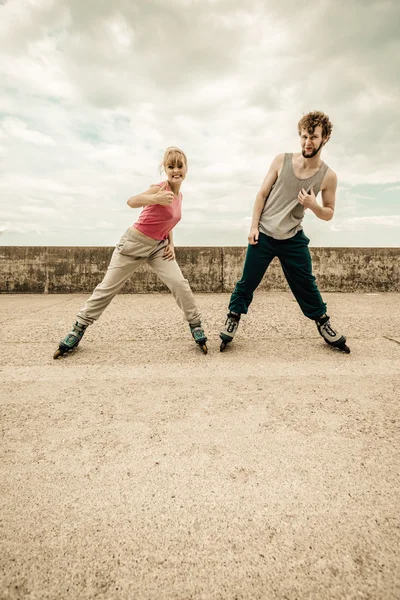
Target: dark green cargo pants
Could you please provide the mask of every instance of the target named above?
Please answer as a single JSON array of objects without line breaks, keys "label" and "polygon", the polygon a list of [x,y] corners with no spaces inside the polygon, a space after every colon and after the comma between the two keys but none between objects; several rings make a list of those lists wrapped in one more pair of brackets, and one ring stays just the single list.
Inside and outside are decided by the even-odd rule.
[{"label": "dark green cargo pants", "polygon": [[306,317],[315,320],[326,313],[326,305],[323,301],[312,273],[312,263],[310,253],[308,248],[309,240],[301,229],[294,237],[284,240],[277,240],[260,232],[258,244],[248,246],[242,277],[237,283],[230,299],[229,310],[240,314],[247,313],[248,308],[252,301],[254,292],[260,283],[270,263],[276,255],[279,259],[287,281],[302,311]]}]

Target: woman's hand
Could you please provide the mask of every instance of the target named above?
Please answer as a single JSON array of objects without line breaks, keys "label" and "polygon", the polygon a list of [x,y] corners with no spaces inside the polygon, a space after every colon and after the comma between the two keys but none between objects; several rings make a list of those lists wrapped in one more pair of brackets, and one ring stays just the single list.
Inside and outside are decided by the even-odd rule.
[{"label": "woman's hand", "polygon": [[163,259],[164,260],[166,260],[171,261],[175,259],[175,249],[173,244],[172,243],[168,243],[168,245],[164,248]]},{"label": "woman's hand", "polygon": [[154,203],[157,204],[164,206],[167,206],[172,204],[174,197],[173,191],[169,191],[165,189],[165,183],[160,189],[154,196]]}]

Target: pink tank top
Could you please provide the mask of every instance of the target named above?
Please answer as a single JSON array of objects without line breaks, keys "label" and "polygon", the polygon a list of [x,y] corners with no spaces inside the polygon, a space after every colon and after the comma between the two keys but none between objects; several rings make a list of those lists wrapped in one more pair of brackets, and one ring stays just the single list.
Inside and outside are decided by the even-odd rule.
[{"label": "pink tank top", "polygon": [[[134,223],[133,227],[149,237],[158,240],[163,240],[167,238],[168,234],[181,219],[182,194],[180,192],[179,195],[174,197],[171,205],[163,206],[158,204],[144,206],[139,216],[138,220]],[[155,185],[161,187],[165,184],[164,190],[171,191],[168,182],[161,182]]]}]

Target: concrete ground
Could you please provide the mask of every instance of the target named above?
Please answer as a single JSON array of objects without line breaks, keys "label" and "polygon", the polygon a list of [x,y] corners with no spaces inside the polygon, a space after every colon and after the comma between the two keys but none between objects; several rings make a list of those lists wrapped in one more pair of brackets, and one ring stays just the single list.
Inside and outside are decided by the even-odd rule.
[{"label": "concrete ground", "polygon": [[54,362],[52,355],[87,296],[81,295],[0,295],[1,454],[0,473],[0,599],[129,599],[139,600],[350,599],[397,600],[400,596],[400,456],[399,452],[400,294],[324,294],[334,325],[347,334],[352,353],[348,356],[328,347],[319,336],[313,323],[303,318],[290,293],[257,293],[250,314],[242,320],[237,338],[224,354],[219,352],[218,334],[228,300],[228,295],[197,295],[209,337],[209,355],[203,356],[192,340],[171,295],[120,295],[88,332],[76,353]]}]

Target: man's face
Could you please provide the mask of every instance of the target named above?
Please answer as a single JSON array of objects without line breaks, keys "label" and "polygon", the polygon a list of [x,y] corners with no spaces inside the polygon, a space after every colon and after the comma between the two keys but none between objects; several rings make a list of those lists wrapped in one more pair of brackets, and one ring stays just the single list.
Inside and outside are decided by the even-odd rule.
[{"label": "man's face", "polygon": [[328,139],[322,137],[322,126],[317,126],[312,132],[302,129],[300,134],[301,146],[302,154],[304,158],[311,158],[316,156]]}]

